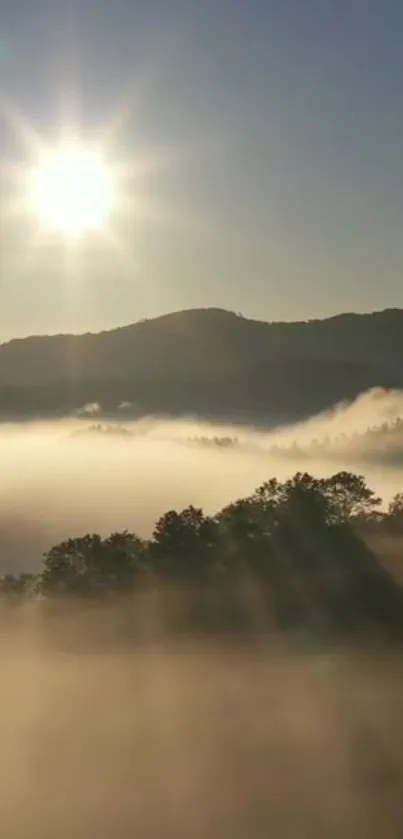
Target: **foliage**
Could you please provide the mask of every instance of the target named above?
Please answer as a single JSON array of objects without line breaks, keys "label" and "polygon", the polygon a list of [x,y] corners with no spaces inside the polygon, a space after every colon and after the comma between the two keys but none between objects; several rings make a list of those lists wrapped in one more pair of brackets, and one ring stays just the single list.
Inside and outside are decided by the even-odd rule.
[{"label": "foliage", "polygon": [[393,420],[369,427],[363,431],[356,431],[350,434],[342,432],[332,436],[317,437],[305,442],[295,440],[288,444],[275,444],[269,449],[273,457],[277,456],[302,459],[317,458],[336,459],[342,457],[350,456],[365,462],[380,462],[401,463],[403,458],[403,417],[398,417]]},{"label": "foliage", "polygon": [[43,570],[40,580],[40,589],[43,594],[61,595],[72,594],[79,596],[100,595],[123,592],[141,575],[144,569],[145,543],[138,537],[126,531],[122,533],[115,533],[103,540],[99,534],[87,535],[83,537],[69,539],[55,546],[45,555]]},{"label": "foliage", "polygon": [[[157,521],[151,539],[147,541],[127,531],[103,538],[97,533],[69,539],[54,546],[45,554],[42,571],[36,583],[36,590],[43,597],[70,597],[102,599],[140,590],[154,584],[201,592],[214,592],[223,596],[220,609],[223,614],[236,587],[252,584],[259,593],[261,608],[280,627],[321,623],[329,631],[351,631],[352,627],[368,625],[397,626],[403,630],[403,600],[399,586],[378,562],[358,534],[364,523],[376,522],[383,527],[403,521],[403,494],[397,495],[383,516],[378,510],[381,501],[366,484],[363,476],[340,472],[328,478],[316,478],[307,473],[298,473],[282,483],[274,477],[261,485],[248,497],[239,499],[211,517],[192,504],[181,511],[170,510]],[[10,597],[33,591],[35,582],[30,575],[17,578],[9,576],[2,580],[2,593]]]},{"label": "foliage", "polygon": [[86,426],[73,432],[70,436],[74,438],[81,437],[85,437],[89,435],[93,436],[112,437],[128,440],[134,436],[130,430],[119,424],[106,424],[98,423],[90,426]]},{"label": "foliage", "polygon": [[173,510],[168,512],[158,520],[154,530],[150,553],[153,566],[157,573],[167,575],[172,579],[178,579],[184,582],[192,582],[204,580],[212,573],[217,555],[220,539],[217,522],[212,518],[204,515],[202,509],[189,506],[179,513]]},{"label": "foliage", "polygon": [[187,442],[191,445],[203,448],[231,448],[237,446],[239,442],[238,437],[222,436],[216,436],[210,437],[203,435],[195,435],[192,437],[188,438]]},{"label": "foliage", "polygon": [[387,519],[388,529],[394,532],[403,533],[403,493],[397,493],[390,502],[388,508],[388,514]]},{"label": "foliage", "polygon": [[7,574],[0,580],[0,594],[7,597],[7,598],[18,599],[34,593],[36,589],[36,577],[32,574],[24,573],[18,576]]}]

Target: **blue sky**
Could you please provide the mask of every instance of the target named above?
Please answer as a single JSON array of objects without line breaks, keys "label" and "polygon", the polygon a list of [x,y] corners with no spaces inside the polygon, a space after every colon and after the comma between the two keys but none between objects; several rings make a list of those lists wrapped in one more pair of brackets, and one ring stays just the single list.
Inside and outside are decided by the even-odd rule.
[{"label": "blue sky", "polygon": [[[127,213],[118,226],[122,247],[118,253],[98,241],[73,258],[58,245],[28,248],[29,235],[23,220],[4,221],[9,192],[1,180],[0,340],[19,334],[105,328],[172,310],[200,306],[219,306],[269,320],[320,317],[347,310],[363,311],[403,305],[403,169],[402,162],[403,4],[395,0],[208,0],[142,0],[76,0],[14,0],[14,4],[0,0],[0,86],[51,144],[66,111],[79,114],[85,137],[106,123],[123,102],[130,105],[127,118],[111,155],[131,157],[153,155],[168,161],[126,187],[131,192],[137,188],[158,213]],[[2,159],[23,161],[26,151],[3,118],[0,129]]]}]

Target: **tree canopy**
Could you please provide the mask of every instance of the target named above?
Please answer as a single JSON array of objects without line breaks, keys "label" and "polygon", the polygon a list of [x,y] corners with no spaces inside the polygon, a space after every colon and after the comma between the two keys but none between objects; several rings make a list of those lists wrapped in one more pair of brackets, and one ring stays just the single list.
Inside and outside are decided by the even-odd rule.
[{"label": "tree canopy", "polygon": [[2,580],[2,594],[17,596],[34,593],[46,598],[80,598],[105,599],[142,590],[151,586],[167,586],[202,592],[220,592],[227,606],[229,594],[250,582],[259,593],[261,608],[277,626],[319,624],[328,628],[346,631],[360,625],[403,626],[403,599],[398,584],[376,559],[359,535],[363,522],[376,522],[381,526],[397,527],[403,517],[402,495],[398,493],[385,513],[378,512],[382,501],[367,485],[363,477],[346,472],[339,472],[327,478],[317,478],[307,473],[298,473],[286,481],[271,478],[262,484],[249,496],[236,500],[214,515],[207,515],[202,509],[190,505],[181,511],[170,510],[158,519],[150,539],[144,539],[130,532],[113,533],[105,538],[95,533],[69,539],[53,546],[44,556],[42,569],[37,579],[25,574],[20,578],[9,576]]}]

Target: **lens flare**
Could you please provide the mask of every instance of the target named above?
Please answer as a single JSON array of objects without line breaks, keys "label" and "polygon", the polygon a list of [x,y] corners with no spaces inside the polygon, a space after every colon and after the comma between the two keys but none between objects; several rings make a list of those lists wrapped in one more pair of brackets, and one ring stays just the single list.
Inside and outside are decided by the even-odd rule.
[{"label": "lens flare", "polygon": [[30,187],[30,197],[33,210],[48,227],[68,235],[76,235],[104,228],[112,209],[114,194],[112,174],[100,153],[77,145],[64,146],[45,156],[32,172]]}]

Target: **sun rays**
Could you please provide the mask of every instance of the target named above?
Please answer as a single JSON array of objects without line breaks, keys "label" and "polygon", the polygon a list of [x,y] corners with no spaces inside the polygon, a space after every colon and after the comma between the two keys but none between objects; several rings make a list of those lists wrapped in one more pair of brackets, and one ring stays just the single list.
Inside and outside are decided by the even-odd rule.
[{"label": "sun rays", "polygon": [[[3,190],[1,217],[4,224],[23,225],[29,234],[21,251],[22,263],[26,264],[49,247],[76,251],[76,255],[99,246],[101,252],[106,246],[121,263],[127,250],[127,261],[133,260],[133,239],[136,225],[170,225],[170,214],[147,194],[147,179],[177,163],[174,155],[151,149],[145,153],[139,150],[131,155],[123,154],[119,149],[121,136],[131,118],[129,103],[125,103],[102,124],[98,132],[87,134],[77,125],[69,124],[60,127],[58,134],[49,140],[6,96],[0,94],[0,114],[14,136],[15,147],[20,149],[18,158],[2,162],[0,174]],[[176,228],[178,212],[172,209],[172,223]]]},{"label": "sun rays", "polygon": [[102,231],[106,226],[113,208],[115,188],[113,175],[102,155],[88,147],[72,143],[62,145],[46,156],[31,173],[29,195],[33,210],[40,218],[46,226],[67,236],[79,236],[95,230]]}]

